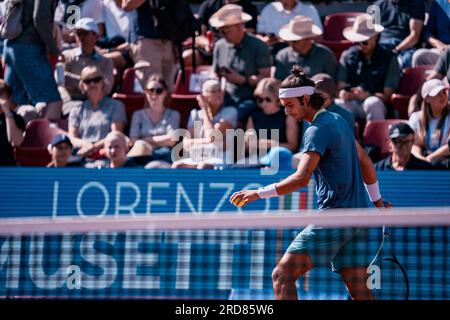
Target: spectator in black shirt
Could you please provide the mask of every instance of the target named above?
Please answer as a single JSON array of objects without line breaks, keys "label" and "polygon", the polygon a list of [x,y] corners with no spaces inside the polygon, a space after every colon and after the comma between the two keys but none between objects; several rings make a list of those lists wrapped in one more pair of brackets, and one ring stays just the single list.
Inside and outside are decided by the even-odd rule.
[{"label": "spectator in black shirt", "polygon": [[24,139],[23,134],[25,130],[25,123],[24,119],[13,111],[14,107],[11,98],[11,88],[6,84],[4,80],[0,80],[0,166],[16,166],[14,155],[13,147],[21,145]]},{"label": "spectator in black shirt", "polygon": [[376,170],[393,170],[397,171],[410,170],[426,170],[433,169],[433,166],[428,162],[416,158],[411,152],[414,141],[414,132],[408,124],[404,123],[397,123],[399,124],[392,125],[389,131],[390,143],[392,154],[386,158],[374,164]]},{"label": "spectator in black shirt", "polygon": [[420,0],[380,0],[373,3],[380,8],[381,18],[380,24],[385,28],[381,34],[379,43],[384,48],[393,52],[397,55],[401,69],[411,66],[412,61],[412,57],[421,38],[421,34],[423,29],[425,17],[425,8],[424,1]]}]

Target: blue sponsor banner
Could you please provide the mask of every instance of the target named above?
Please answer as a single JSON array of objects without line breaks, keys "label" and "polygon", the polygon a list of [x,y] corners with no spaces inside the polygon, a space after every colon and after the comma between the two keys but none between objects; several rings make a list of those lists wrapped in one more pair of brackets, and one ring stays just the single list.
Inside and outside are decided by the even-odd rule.
[{"label": "blue sponsor banner", "polygon": [[[203,231],[153,231],[46,236],[42,235],[4,237],[0,239],[0,296],[100,298],[144,297],[149,298],[226,298],[234,291],[244,290],[261,293],[268,292],[262,298],[271,298],[271,271],[298,230],[207,230]],[[282,172],[272,176],[260,175],[258,170],[230,171],[150,170],[112,170],[0,168],[0,217],[140,215],[147,214],[198,214],[204,212],[242,212],[227,201],[233,192],[246,188],[255,188],[278,181],[291,172]],[[446,268],[450,263],[448,244],[449,228],[399,228],[394,234],[394,248],[411,276],[411,299],[446,299],[450,290],[450,285]],[[378,172],[383,195],[397,206],[450,206],[450,172]],[[314,297],[327,292],[326,297],[346,298],[346,294],[340,277],[323,268],[317,268],[298,281],[299,290]],[[312,184],[289,197],[270,199],[253,203],[242,211],[310,208],[315,207],[315,198]],[[373,230],[370,235],[372,242],[368,251],[377,251],[379,230]]]}]

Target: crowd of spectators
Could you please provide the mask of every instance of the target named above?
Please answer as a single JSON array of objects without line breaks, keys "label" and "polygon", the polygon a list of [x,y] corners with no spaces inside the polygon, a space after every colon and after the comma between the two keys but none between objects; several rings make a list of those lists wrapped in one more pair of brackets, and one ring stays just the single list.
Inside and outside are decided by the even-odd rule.
[{"label": "crowd of spectators", "polygon": [[[260,11],[250,0],[204,0],[195,14],[200,24],[195,38],[180,38],[180,28],[170,28],[166,17],[173,17],[172,26],[182,17],[194,16],[190,7],[181,5],[186,1],[105,0],[23,0],[22,31],[18,36],[2,41],[4,80],[0,80],[0,165],[15,165],[14,148],[22,146],[27,122],[43,117],[57,124],[63,119],[67,120],[66,134],[55,136],[47,148],[52,158],[47,167],[83,166],[94,167],[196,168],[235,167],[253,157],[257,166],[270,166],[274,158],[281,159],[281,168],[288,169],[295,165],[307,122],[299,123],[286,115],[278,98],[278,87],[294,65],[300,65],[306,75],[316,82],[316,91],[325,99],[324,108],[345,118],[357,140],[368,122],[396,117],[391,105],[391,96],[398,90],[404,68],[432,65],[432,69],[425,82],[408,103],[409,124],[392,125],[388,137],[391,154],[376,165],[380,169],[450,169],[450,122],[448,86],[450,79],[450,2],[443,0],[424,1],[379,0],[372,3],[380,8],[378,20],[363,12],[342,33],[342,37],[352,43],[340,56],[319,42],[325,27],[316,7],[309,3],[296,0],[284,0],[267,3]],[[197,64],[210,65],[209,79],[202,84],[196,99],[197,108],[191,110],[185,128],[179,111],[170,108],[177,72],[184,69],[194,55]],[[127,106],[112,96],[119,88],[122,74],[126,68],[133,68],[143,96],[143,107],[127,117]],[[227,139],[228,129],[246,129],[242,159],[237,156],[235,139]],[[2,19],[6,21],[9,0],[5,0],[1,8]],[[194,46],[181,45],[180,41],[194,41]],[[269,135],[260,135],[265,128]],[[182,135],[178,129],[185,129]]]}]

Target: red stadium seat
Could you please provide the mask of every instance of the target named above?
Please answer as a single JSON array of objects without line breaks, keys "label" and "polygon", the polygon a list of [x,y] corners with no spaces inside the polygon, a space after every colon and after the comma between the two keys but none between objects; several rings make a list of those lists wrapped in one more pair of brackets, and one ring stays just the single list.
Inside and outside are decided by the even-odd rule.
[{"label": "red stadium seat", "polygon": [[145,99],[143,94],[132,94],[118,93],[114,93],[112,97],[114,99],[120,100],[124,103],[128,124],[130,124],[132,115],[134,111],[141,109],[144,105]]},{"label": "red stadium seat", "polygon": [[122,78],[120,88],[118,92],[120,93],[129,94],[143,94],[135,92],[134,88],[135,80],[135,70],[132,68],[127,68],[124,72]]},{"label": "red stadium seat", "polygon": [[386,157],[390,153],[389,142],[389,127],[393,124],[402,122],[407,123],[407,120],[397,119],[391,119],[387,120],[382,120],[370,121],[366,124],[363,135],[363,142],[365,145],[372,144],[377,145],[380,149],[382,158]]},{"label": "red stadium seat", "polygon": [[[182,75],[181,70],[179,70],[176,78],[174,87],[173,92],[171,96],[171,101],[169,107],[179,112],[181,117],[181,121],[180,125],[182,128],[186,128],[189,115],[192,109],[199,107],[196,98],[198,92],[193,92],[189,90],[189,82],[193,71],[192,67],[185,67],[185,78],[183,83],[182,79]],[[196,67],[195,73],[209,73],[212,67],[209,65],[201,65]]]},{"label": "red stadium seat", "polygon": [[417,92],[423,83],[431,72],[434,66],[432,65],[426,65],[420,66],[414,68],[410,67],[403,70],[402,76],[400,80],[398,92],[393,94],[391,97],[391,102],[395,111],[396,111],[398,118],[403,119],[408,119],[408,104],[411,97],[413,95]]},{"label": "red stadium seat", "polygon": [[18,165],[27,166],[45,166],[52,160],[48,152],[47,147],[55,135],[65,133],[64,131],[45,119],[36,119],[30,121],[26,128],[23,144],[19,147],[15,147],[15,158]]},{"label": "red stadium seat", "polygon": [[[181,70],[179,70],[176,78],[174,87],[173,92],[175,94],[182,94],[186,95],[190,94],[191,95],[195,95],[198,93],[189,91],[189,81],[191,76],[194,72],[192,68],[193,67],[186,67],[185,69],[184,67],[185,76],[185,80],[183,83],[182,78],[182,74]],[[209,73],[211,70],[212,66],[208,65],[200,65],[195,68],[195,73]]]},{"label": "red stadium seat", "polygon": [[344,38],[342,33],[345,28],[352,25],[355,20],[357,16],[363,14],[359,12],[344,12],[342,13],[336,13],[326,16],[324,22],[324,32],[322,36],[317,42],[326,46],[331,49],[334,53],[337,59],[339,59],[343,51],[351,47],[353,43]]}]

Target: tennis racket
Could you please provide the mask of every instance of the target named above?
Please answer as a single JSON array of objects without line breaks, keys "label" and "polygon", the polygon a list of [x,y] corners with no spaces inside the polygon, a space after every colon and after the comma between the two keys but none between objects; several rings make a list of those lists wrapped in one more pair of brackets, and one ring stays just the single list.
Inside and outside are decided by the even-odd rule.
[{"label": "tennis racket", "polygon": [[391,241],[391,233],[386,231],[385,225],[383,228],[383,238],[379,249],[371,265],[379,268],[380,275],[379,276],[377,285],[372,289],[376,300],[408,300],[409,296],[409,280],[405,269],[396,256],[392,248]]}]

